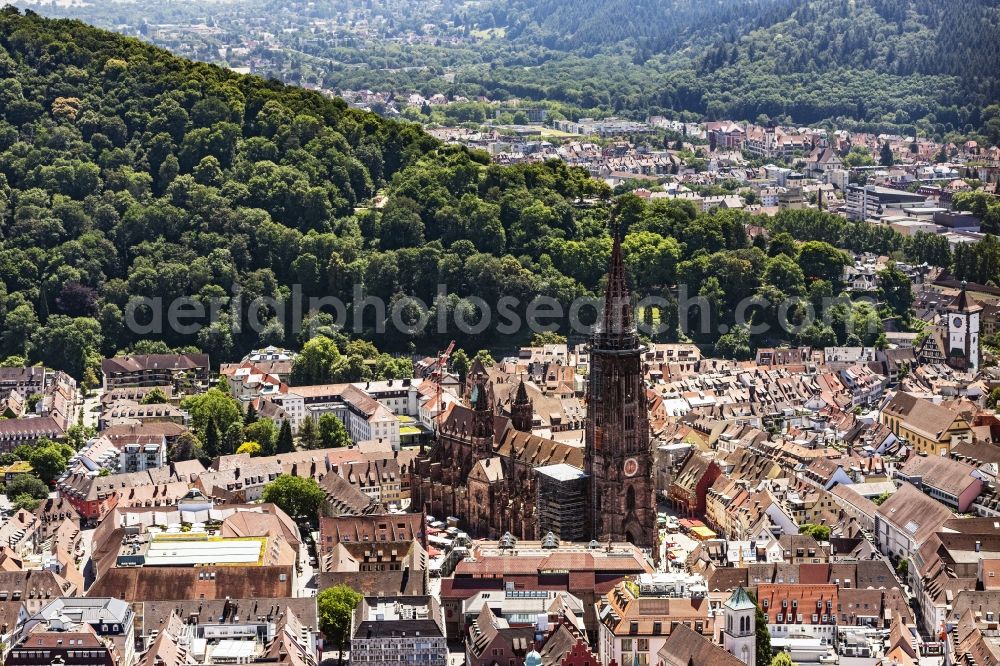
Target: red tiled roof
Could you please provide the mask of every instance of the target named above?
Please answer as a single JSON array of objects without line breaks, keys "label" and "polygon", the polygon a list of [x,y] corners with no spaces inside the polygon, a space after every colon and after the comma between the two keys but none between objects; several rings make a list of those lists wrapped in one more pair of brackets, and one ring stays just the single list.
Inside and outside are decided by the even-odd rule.
[{"label": "red tiled roof", "polygon": [[769,620],[775,620],[776,614],[780,613],[786,616],[790,612],[797,616],[802,615],[801,624],[813,624],[812,618],[814,614],[819,616],[818,623],[822,623],[822,614],[835,615],[837,611],[838,587],[834,585],[778,584],[760,584],[757,590],[757,599],[765,613],[769,615]]}]

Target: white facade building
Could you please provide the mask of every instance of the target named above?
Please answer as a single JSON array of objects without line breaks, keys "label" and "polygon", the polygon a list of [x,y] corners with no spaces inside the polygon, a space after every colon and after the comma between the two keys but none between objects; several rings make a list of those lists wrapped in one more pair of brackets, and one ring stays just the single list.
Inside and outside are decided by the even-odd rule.
[{"label": "white facade building", "polygon": [[408,666],[414,664],[422,664],[428,666],[445,666],[448,662],[448,649],[442,610],[436,599],[428,596],[364,598],[353,613],[350,639],[351,663],[366,664],[379,664],[385,666]]}]

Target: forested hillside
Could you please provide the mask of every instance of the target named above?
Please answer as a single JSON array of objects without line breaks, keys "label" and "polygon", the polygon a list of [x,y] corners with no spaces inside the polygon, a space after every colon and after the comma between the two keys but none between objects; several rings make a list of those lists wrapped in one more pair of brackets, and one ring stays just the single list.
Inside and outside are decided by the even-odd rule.
[{"label": "forested hillside", "polygon": [[828,123],[840,129],[906,133],[916,126],[921,134],[961,142],[968,138],[1000,142],[994,106],[1000,98],[1000,0],[597,0],[370,0],[360,3],[349,0],[216,0],[211,3],[163,3],[156,0],[134,0],[128,3],[43,4],[46,14],[74,17],[148,39],[201,60],[251,67],[281,80],[339,90],[374,90],[402,97],[412,92],[504,101],[514,97],[545,102],[553,113],[573,117],[618,114],[640,119],[659,114],[690,119],[776,120],[788,124]]},{"label": "forested hillside", "polygon": [[[507,41],[565,51],[568,57],[547,57],[532,70],[491,68],[468,77],[489,89],[589,106],[596,101],[616,109],[689,110],[717,118],[729,117],[755,119],[759,114],[806,124],[840,117],[889,126],[923,119],[948,131],[979,128],[981,108],[1000,99],[1000,6],[997,0],[957,0],[945,3],[929,0],[743,0],[716,3],[676,0],[606,1],[519,0],[496,2],[481,20],[505,25]],[[624,57],[631,57],[633,66],[621,65]]]},{"label": "forested hillside", "polygon": [[[561,163],[511,168],[486,168],[487,157],[442,147],[416,126],[387,121],[314,93],[180,59],[149,45],[73,21],[55,21],[7,9],[0,13],[0,327],[0,358],[17,355],[83,376],[104,356],[120,350],[195,345],[211,353],[215,362],[237,358],[248,348],[265,343],[300,345],[304,337],[293,337],[292,318],[276,311],[262,333],[241,325],[248,313],[224,308],[217,322],[196,332],[170,329],[142,332],[124,325],[130,304],[138,298],[159,299],[164,311],[176,297],[193,297],[205,303],[238,295],[243,304],[259,296],[288,297],[297,284],[306,298],[333,294],[351,300],[355,286],[388,302],[407,292],[433,302],[440,281],[451,294],[435,306],[474,314],[468,295],[495,300],[501,293],[524,298],[541,292],[564,298],[598,287],[599,269],[577,279],[560,272],[544,254],[555,237],[599,239],[607,247],[606,214],[598,209],[576,210],[573,204],[585,197],[607,196],[607,188]],[[421,337],[390,333],[377,339],[380,347],[401,351]],[[379,353],[370,345],[348,345],[347,336],[336,336],[344,352],[369,358]],[[387,189],[383,209],[364,208],[378,189]],[[364,321],[365,333],[381,325],[374,311]],[[359,359],[351,365],[359,376],[374,371]],[[151,322],[146,309],[136,319]]]},{"label": "forested hillside", "polygon": [[[123,314],[131,296],[163,297],[228,295],[238,282],[244,293],[278,295],[293,278],[297,258],[309,252],[328,258],[334,249],[356,253],[360,247],[353,210],[395,174],[436,146],[436,142],[414,126],[387,122],[316,94],[174,57],[159,49],[75,22],[46,20],[32,14],[21,16],[9,8],[0,12],[0,335],[0,355],[24,355],[79,374],[103,353],[111,353],[135,340],[123,327]],[[225,355],[239,345],[228,322],[194,336],[162,335],[173,344],[197,342]]]},{"label": "forested hillside", "polygon": [[[784,211],[772,221],[772,240],[747,238],[746,227],[760,219],[734,210],[697,215],[690,201],[644,201],[630,194],[611,202],[608,187],[560,161],[510,166],[490,165],[486,154],[439,145],[415,126],[386,121],[309,92],[183,60],[145,44],[75,22],[0,11],[0,360],[13,355],[92,379],[100,357],[125,349],[148,350],[194,345],[210,353],[216,363],[239,358],[247,349],[264,344],[303,345],[310,330],[335,338],[341,359],[327,380],[351,380],[409,372],[383,353],[442,348],[452,338],[477,347],[525,342],[533,331],[499,337],[494,325],[470,335],[484,304],[493,309],[504,295],[518,300],[513,310],[522,317],[533,296],[550,296],[567,305],[575,296],[599,294],[611,247],[608,229],[609,206],[616,205],[632,284],[639,294],[670,297],[678,285],[712,303],[712,326],[691,335],[728,356],[746,355],[751,345],[789,336],[776,329],[751,341],[744,328],[718,338],[719,326],[731,327],[739,299],[758,294],[776,305],[785,296],[808,296],[817,302],[837,292],[844,256],[837,248],[900,253],[907,258],[947,266],[953,261],[946,243],[921,235],[914,239],[814,210]],[[470,326],[400,331],[373,308],[364,309],[359,331],[336,332],[331,313],[304,316],[312,326],[296,332],[292,313],[268,306],[261,331],[247,325],[246,303],[260,296],[285,299],[295,291],[307,298],[334,295],[350,305],[359,292],[399,306],[405,323],[420,319],[411,295],[427,303],[432,324],[441,312]],[[131,303],[158,298],[163,311],[180,296],[224,303],[215,322],[199,330],[171,329],[163,312],[163,331],[125,326]],[[840,306],[831,324],[810,327],[793,336],[803,343],[875,341],[870,335],[874,309],[848,304]],[[970,280],[987,281],[1000,265],[1000,245],[992,238],[956,258],[956,272]],[[661,339],[678,339],[676,306],[644,311],[643,318],[669,323]],[[774,320],[774,307],[753,316]],[[968,207],[991,205],[969,198]],[[137,321],[151,321],[141,307]]]},{"label": "forested hillside", "polygon": [[732,0],[728,2],[703,2],[696,0],[578,0],[572,3],[561,0],[515,0],[491,3],[480,21],[508,27],[507,37],[512,40],[526,39],[552,49],[592,54],[608,49],[637,49],[649,55],[687,47],[694,41],[708,43],[716,39],[733,40],[757,27],[767,26],[785,19],[800,4],[802,0]]}]

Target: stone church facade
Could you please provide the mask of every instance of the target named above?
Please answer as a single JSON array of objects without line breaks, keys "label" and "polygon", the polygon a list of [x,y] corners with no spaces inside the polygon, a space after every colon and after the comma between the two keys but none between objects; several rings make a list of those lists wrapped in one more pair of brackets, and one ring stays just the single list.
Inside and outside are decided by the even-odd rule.
[{"label": "stone church facade", "polygon": [[531,434],[532,406],[523,384],[519,386],[508,417],[500,416],[487,371],[476,364],[468,375],[468,404],[453,406],[443,419],[434,446],[416,462],[411,488],[413,507],[423,509],[433,516],[458,516],[473,537],[498,538],[508,532],[522,540],[541,540],[538,527],[536,467],[564,463],[582,470],[588,475],[585,519],[590,537],[600,542],[629,542],[655,551],[657,542],[653,461],[640,347],[633,318],[619,234],[616,230],[601,323],[592,341],[584,448]]}]

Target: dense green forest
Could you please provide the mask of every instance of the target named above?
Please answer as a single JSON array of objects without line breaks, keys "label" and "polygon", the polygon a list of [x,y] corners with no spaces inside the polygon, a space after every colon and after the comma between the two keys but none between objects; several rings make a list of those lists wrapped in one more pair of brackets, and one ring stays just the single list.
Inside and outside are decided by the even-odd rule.
[{"label": "dense green forest", "polygon": [[[716,118],[756,119],[759,115],[801,123],[855,120],[874,127],[925,120],[929,131],[970,131],[985,124],[979,110],[1000,97],[1000,5],[994,0],[959,0],[947,3],[925,0],[746,0],[709,4],[695,0],[586,0],[578,3],[555,0],[498,1],[485,21],[506,25],[506,41],[560,50],[569,57],[548,58],[532,67],[489,67],[461,78],[492,91],[504,89],[516,95],[561,100],[580,105],[654,111],[690,111]],[[627,55],[634,66],[621,65]]]},{"label": "dense green forest", "polygon": [[[470,9],[456,9],[449,23],[498,35],[470,48],[453,44],[400,48],[389,43],[372,54],[305,39],[295,45],[306,53],[335,58],[325,81],[335,87],[405,90],[408,86],[425,91],[504,99],[512,96],[560,103],[569,114],[595,111],[644,117],[656,113],[694,117],[779,120],[800,125],[829,121],[843,127],[884,131],[901,129],[919,121],[920,131],[938,136],[975,133],[988,123],[981,110],[1000,97],[1000,7],[995,0],[958,0],[948,3],[924,0],[737,0],[718,4],[691,0],[583,0],[502,0]],[[374,65],[371,69],[357,69],[358,60]],[[1000,141],[1000,126],[995,126],[990,137]],[[454,70],[452,79],[438,74]]]},{"label": "dense green forest", "polygon": [[[131,3],[94,3],[80,7],[44,6],[47,14],[73,16],[136,34],[199,59],[233,65],[249,65],[283,81],[344,90],[375,90],[404,95],[410,92],[502,100],[516,97],[548,104],[554,113],[568,116],[620,114],[643,119],[652,114],[697,119],[775,120],[792,124],[828,123],[839,128],[907,132],[915,126],[928,137],[978,137],[1000,144],[1000,2],[996,0],[768,0],[487,0],[473,4],[456,0],[388,0],[311,2],[304,0],[219,0],[209,5],[136,0]],[[206,24],[219,30],[174,30],[170,27]],[[149,27],[157,24],[169,27],[161,32]]]},{"label": "dense green forest", "polygon": [[[209,298],[230,295],[237,283],[245,296],[280,296],[309,258],[324,257],[324,273],[335,250],[353,260],[363,245],[353,210],[394,175],[436,148],[436,142],[414,126],[389,122],[314,93],[180,59],[148,45],[75,22],[49,20],[7,8],[0,13],[0,346],[4,355],[22,355],[80,375],[101,357],[136,341],[122,323],[132,296]],[[224,358],[253,341],[238,337],[234,323],[223,320],[193,337],[167,332],[162,337],[171,344],[196,343]],[[271,338],[282,339],[282,329],[272,327]]]},{"label": "dense green forest", "polygon": [[[697,215],[690,202],[612,198],[607,186],[560,162],[511,166],[490,165],[486,154],[440,145],[414,125],[386,121],[315,93],[181,59],[141,42],[70,21],[56,21],[7,9],[0,14],[0,359],[14,355],[86,377],[102,356],[124,349],[144,350],[195,345],[226,362],[261,344],[303,345],[309,331],[329,332],[344,357],[343,378],[394,374],[403,371],[381,352],[432,351],[453,338],[475,349],[500,340],[490,328],[479,336],[454,330],[408,332],[386,327],[376,309],[364,309],[361,330],[349,337],[329,329],[334,313],[304,314],[311,326],[300,334],[276,308],[266,311],[263,331],[245,325],[246,310],[227,306],[265,296],[281,300],[300,288],[305,297],[370,295],[399,306],[407,322],[419,317],[406,295],[418,297],[430,306],[432,322],[440,312],[474,323],[481,313],[473,295],[492,305],[505,295],[518,299],[520,313],[534,295],[550,296],[565,304],[577,296],[599,294],[611,247],[607,224],[611,205],[626,230],[624,245],[632,283],[640,295],[670,295],[679,282],[713,304],[712,330],[691,333],[697,342],[715,343],[718,326],[732,324],[740,299],[757,294],[774,303],[789,295],[815,300],[836,294],[846,249],[897,252],[903,258],[950,266],[949,248],[931,241],[905,241],[894,233],[817,211],[785,211],[770,222],[770,239],[748,237],[747,227],[760,219],[730,210]],[[165,307],[178,297],[228,302],[211,325],[196,331],[136,332],[123,325],[136,298],[161,299]],[[794,339],[813,343],[871,341],[867,324],[882,315],[866,305],[845,303],[830,322],[795,333]],[[1000,263],[995,238],[961,259],[962,276],[983,281]],[[743,356],[751,345],[772,340],[775,332],[750,339],[738,328],[717,342],[720,353]],[[648,316],[670,324],[661,339],[678,339],[676,308],[670,305]],[[773,307],[753,315],[758,321],[776,317]],[[523,340],[502,337],[508,347]]]}]

